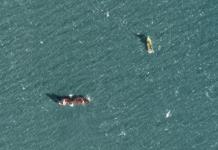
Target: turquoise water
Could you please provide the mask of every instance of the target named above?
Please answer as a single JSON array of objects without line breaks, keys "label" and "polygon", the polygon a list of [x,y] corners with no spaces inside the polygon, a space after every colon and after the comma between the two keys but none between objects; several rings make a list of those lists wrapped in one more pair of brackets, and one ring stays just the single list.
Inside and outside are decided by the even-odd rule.
[{"label": "turquoise water", "polygon": [[[77,1],[65,0],[61,1],[57,0],[38,1],[28,0],[1,0],[0,11],[0,111],[0,150],[62,150],[154,150],[218,150],[218,66],[218,22],[217,18],[218,10],[218,2],[206,0],[192,0],[188,1],[180,0],[148,0],[130,1],[83,0]],[[60,107],[45,95],[49,93],[54,93],[58,95],[81,94],[91,98],[91,104],[80,107]],[[152,37],[155,53],[151,55],[147,54],[144,45],[136,35],[138,33]]]}]

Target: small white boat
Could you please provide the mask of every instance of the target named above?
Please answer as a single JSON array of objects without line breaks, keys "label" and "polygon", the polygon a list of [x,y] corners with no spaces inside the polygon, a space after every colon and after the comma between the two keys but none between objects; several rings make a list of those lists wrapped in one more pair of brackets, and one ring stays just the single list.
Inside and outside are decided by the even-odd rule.
[{"label": "small white boat", "polygon": [[151,38],[148,36],[147,36],[146,40],[147,50],[149,54],[154,53],[154,51]]}]

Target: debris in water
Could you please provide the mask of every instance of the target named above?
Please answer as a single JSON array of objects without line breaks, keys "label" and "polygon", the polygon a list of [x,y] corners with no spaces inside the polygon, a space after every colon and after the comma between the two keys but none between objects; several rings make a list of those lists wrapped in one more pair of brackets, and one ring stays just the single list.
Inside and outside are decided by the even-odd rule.
[{"label": "debris in water", "polygon": [[110,16],[109,12],[106,12],[106,17],[109,17]]},{"label": "debris in water", "polygon": [[118,135],[121,136],[125,136],[126,134],[126,132],[124,131],[120,131],[122,132]]},{"label": "debris in water", "polygon": [[172,116],[172,114],[170,110],[166,113],[165,118],[168,118]]}]

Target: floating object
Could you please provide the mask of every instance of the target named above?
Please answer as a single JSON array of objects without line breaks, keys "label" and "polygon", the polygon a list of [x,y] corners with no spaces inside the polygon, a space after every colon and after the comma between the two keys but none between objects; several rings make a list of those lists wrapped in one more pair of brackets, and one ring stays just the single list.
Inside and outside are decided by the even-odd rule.
[{"label": "floating object", "polygon": [[86,97],[79,95],[78,96],[76,95],[70,97],[66,97],[62,99],[57,103],[62,106],[68,106],[66,105],[70,106],[79,105],[84,105],[89,103],[90,102]]},{"label": "floating object", "polygon": [[152,42],[151,38],[148,36],[147,35],[146,41],[147,49],[149,54],[154,53]]},{"label": "floating object", "polygon": [[172,114],[170,110],[166,113],[165,118],[168,118],[172,116]]},{"label": "floating object", "polygon": [[106,12],[106,17],[109,17],[110,16],[109,12]]}]

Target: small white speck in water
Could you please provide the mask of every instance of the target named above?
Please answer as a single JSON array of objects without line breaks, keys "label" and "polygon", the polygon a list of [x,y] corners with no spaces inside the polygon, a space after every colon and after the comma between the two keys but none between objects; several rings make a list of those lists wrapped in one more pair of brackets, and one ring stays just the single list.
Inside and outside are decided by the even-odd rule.
[{"label": "small white speck in water", "polygon": [[85,97],[90,101],[92,101],[91,97],[88,95]]},{"label": "small white speck in water", "polygon": [[30,49],[26,48],[25,51],[26,52],[30,52]]},{"label": "small white speck in water", "polygon": [[121,136],[126,136],[126,132],[124,131],[120,131],[122,132],[118,135]]},{"label": "small white speck in water", "polygon": [[164,131],[168,131],[170,129],[166,128],[165,127]]},{"label": "small white speck in water", "polygon": [[179,92],[176,88],[175,92],[175,96],[178,96]]},{"label": "small white speck in water", "polygon": [[44,44],[44,42],[42,41],[40,41],[40,44]]},{"label": "small white speck in water", "polygon": [[109,17],[110,16],[109,12],[106,12],[106,17]]},{"label": "small white speck in water", "polygon": [[172,116],[172,114],[170,110],[166,113],[165,118],[168,118]]},{"label": "small white speck in water", "polygon": [[200,16],[204,16],[205,13],[204,12],[200,12],[199,16],[200,14]]}]

